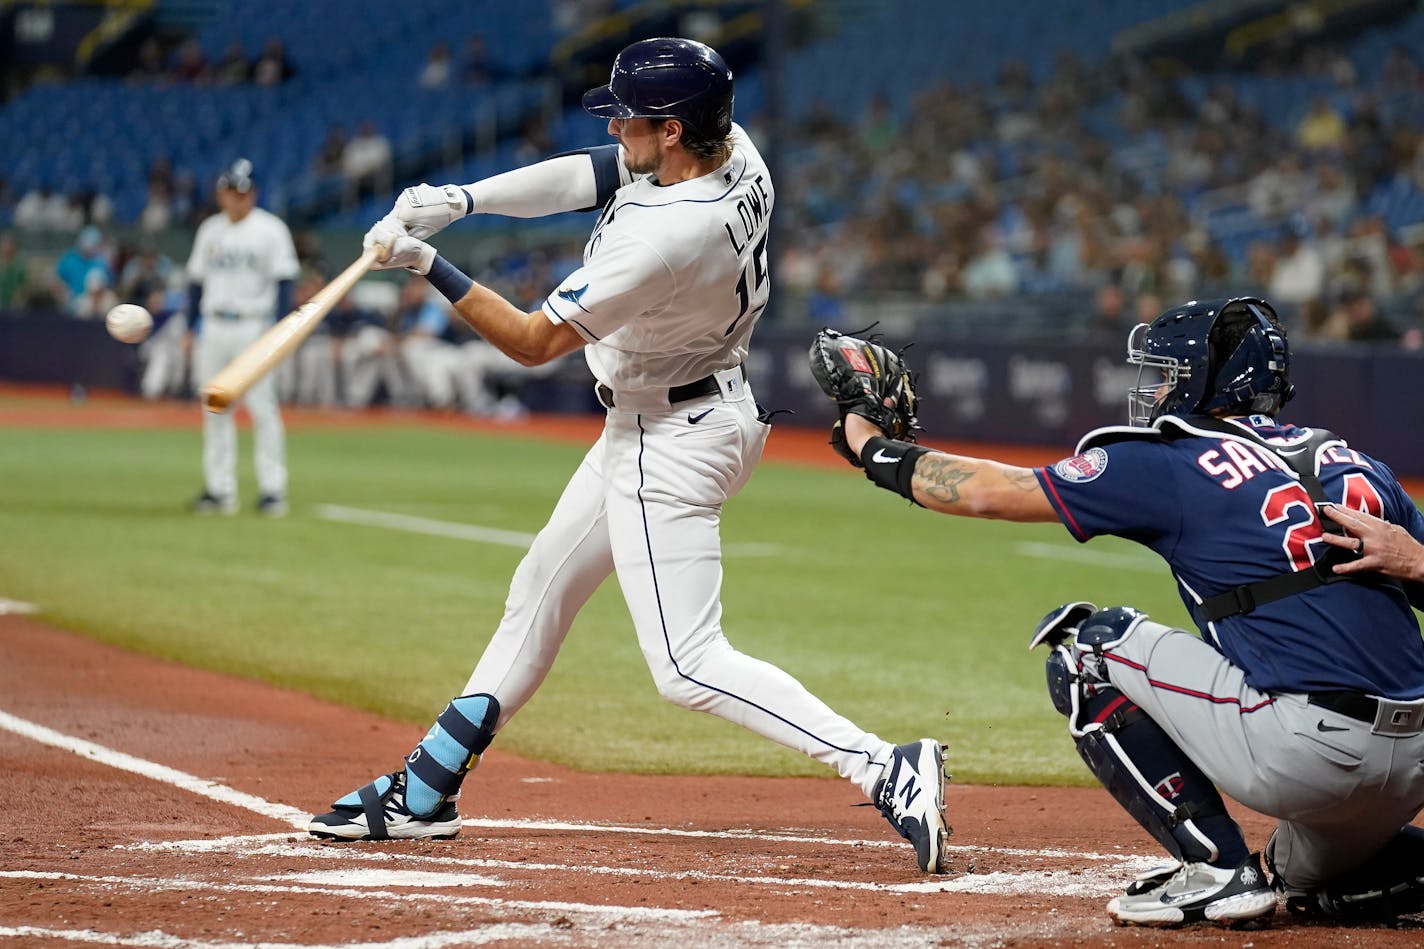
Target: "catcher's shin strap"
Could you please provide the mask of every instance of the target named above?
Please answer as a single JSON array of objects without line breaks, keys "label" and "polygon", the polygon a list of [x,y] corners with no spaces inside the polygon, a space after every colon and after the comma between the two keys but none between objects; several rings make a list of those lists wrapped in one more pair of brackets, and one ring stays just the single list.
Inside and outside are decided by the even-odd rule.
[{"label": "catcher's shin strap", "polygon": [[[1332,546],[1326,548],[1308,569],[1280,574],[1261,581],[1242,585],[1204,599],[1198,610],[1207,621],[1212,622],[1234,615],[1250,613],[1261,605],[1295,595],[1325,584],[1353,579],[1333,572],[1334,565],[1356,559],[1360,553]],[[1328,502],[1315,470],[1319,450],[1329,443],[1341,443],[1340,438],[1328,430],[1316,429],[1300,448],[1289,453],[1268,442],[1249,429],[1214,417],[1195,417],[1190,420],[1194,426],[1249,441],[1273,453],[1297,474],[1300,482],[1316,505]],[[1344,533],[1339,526],[1326,520],[1323,528],[1330,533]]]}]

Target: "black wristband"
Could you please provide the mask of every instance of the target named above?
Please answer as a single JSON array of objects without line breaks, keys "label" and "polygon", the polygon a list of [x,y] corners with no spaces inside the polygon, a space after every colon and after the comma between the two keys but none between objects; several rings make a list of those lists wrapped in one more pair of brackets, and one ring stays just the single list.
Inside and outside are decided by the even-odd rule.
[{"label": "black wristband", "polygon": [[929,449],[911,443],[889,439],[882,436],[874,436],[864,444],[860,457],[868,479],[878,486],[899,494],[914,503],[918,504],[913,495],[912,480],[918,456],[928,453]]},{"label": "black wristband", "polygon": [[456,303],[466,295],[474,284],[473,280],[438,254],[434,259],[429,272],[426,276],[431,285],[452,303]]}]

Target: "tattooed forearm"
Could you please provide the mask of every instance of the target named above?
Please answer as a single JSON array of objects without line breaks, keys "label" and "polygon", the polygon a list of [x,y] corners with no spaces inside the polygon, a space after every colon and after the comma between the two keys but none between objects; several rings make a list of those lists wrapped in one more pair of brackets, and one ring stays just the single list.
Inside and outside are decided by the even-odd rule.
[{"label": "tattooed forearm", "polygon": [[977,465],[947,454],[929,453],[919,458],[914,471],[914,487],[941,504],[954,504],[961,500],[959,486],[975,476]]},{"label": "tattooed forearm", "polygon": [[1012,486],[1026,492],[1036,492],[1041,490],[1038,480],[1032,469],[1020,468],[1010,468],[1003,472],[1006,482]]}]

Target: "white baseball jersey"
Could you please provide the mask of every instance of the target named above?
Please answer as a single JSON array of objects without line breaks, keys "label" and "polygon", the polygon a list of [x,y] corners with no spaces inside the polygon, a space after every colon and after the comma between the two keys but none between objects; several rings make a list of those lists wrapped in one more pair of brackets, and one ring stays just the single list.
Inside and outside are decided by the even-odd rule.
[{"label": "white baseball jersey", "polygon": [[750,138],[735,124],[731,132],[732,156],[722,167],[702,177],[666,186],[642,176],[619,188],[604,208],[584,251],[584,263],[547,298],[543,308],[551,320],[568,323],[590,342],[584,353],[595,377],[619,394],[686,384],[743,362],[752,328],[768,302],[767,236],[774,195],[769,172]]},{"label": "white baseball jersey", "polygon": [[[615,393],[604,428],[515,573],[503,618],[467,683],[465,694],[490,693],[501,702],[501,724],[519,711],[546,677],[580,607],[609,574],[616,573],[645,659],[660,693],[677,705],[713,714],[823,762],[872,795],[894,747],[835,712],[783,670],[736,650],[722,632],[720,518],[721,506],[748,481],[770,430],[759,412],[750,386],[734,369],[744,360],[754,324],[769,295],[766,239],[774,194],[766,167],[744,131],[733,126],[731,159],[710,175],[666,186],[620,173],[624,183],[606,204],[585,250],[584,263],[548,297],[543,310],[553,321],[569,323],[590,342],[584,348],[594,375]],[[667,389],[716,375],[718,388],[670,403]]]},{"label": "white baseball jersey", "polygon": [[[201,386],[258,338],[276,316],[278,282],[298,277],[300,269],[290,232],[285,223],[269,212],[255,207],[237,223],[221,212],[208,218],[199,226],[187,266],[189,282],[202,284],[201,327],[193,348],[195,383]],[[287,486],[284,434],[274,376],[268,373],[252,386],[242,399],[254,422],[254,463],[261,494],[284,497]],[[233,413],[204,413],[203,467],[206,493],[223,498],[234,497],[237,490],[237,435]]]},{"label": "white baseball jersey", "polygon": [[298,277],[300,268],[290,231],[283,221],[268,211],[254,207],[241,221],[233,222],[223,213],[212,215],[199,226],[187,267],[189,281],[203,285],[201,307],[204,320],[220,313],[230,313],[246,318],[274,319],[277,302],[277,282]]}]

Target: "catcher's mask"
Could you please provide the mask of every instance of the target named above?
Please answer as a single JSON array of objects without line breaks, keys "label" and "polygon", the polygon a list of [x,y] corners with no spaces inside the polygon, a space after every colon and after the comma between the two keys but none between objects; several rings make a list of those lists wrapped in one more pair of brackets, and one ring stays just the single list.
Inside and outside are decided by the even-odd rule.
[{"label": "catcher's mask", "polygon": [[1139,324],[1129,333],[1127,363],[1139,367],[1137,384],[1128,391],[1129,424],[1146,427],[1162,415],[1208,414],[1222,409],[1229,414],[1275,414],[1295,393],[1289,379],[1290,354],[1283,327],[1271,305],[1259,298],[1242,297],[1205,301],[1192,301],[1166,311],[1149,324]]}]

